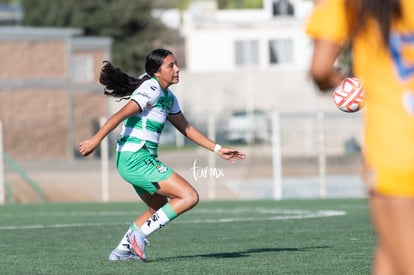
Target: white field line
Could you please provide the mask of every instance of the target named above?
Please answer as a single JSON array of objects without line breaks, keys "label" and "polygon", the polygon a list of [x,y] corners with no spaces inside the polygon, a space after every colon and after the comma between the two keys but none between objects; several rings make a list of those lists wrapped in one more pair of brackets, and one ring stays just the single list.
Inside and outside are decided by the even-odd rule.
[{"label": "white field line", "polygon": [[[200,214],[205,213],[210,214],[214,213],[227,214],[228,217],[215,219],[194,219],[181,221],[178,219],[173,223],[186,224],[213,223],[235,222],[256,221],[288,220],[329,217],[346,215],[346,211],[330,210],[317,210],[313,211],[307,210],[292,210],[280,209],[258,208],[238,208],[234,209],[197,209],[190,212],[194,214]],[[53,224],[43,225],[39,224],[27,225],[10,225],[0,226],[0,230],[48,229],[59,228],[89,227],[98,226],[113,226],[130,224],[130,222],[121,223],[121,222],[112,223],[81,223]],[[40,217],[45,216],[60,216],[64,217],[73,216],[95,216],[128,216],[135,215],[137,212],[107,211],[101,211],[97,212],[60,212],[27,214],[27,216],[33,217],[36,216]],[[249,213],[252,217],[231,217],[233,213],[234,215],[239,213]],[[4,215],[0,215],[0,219]]]}]

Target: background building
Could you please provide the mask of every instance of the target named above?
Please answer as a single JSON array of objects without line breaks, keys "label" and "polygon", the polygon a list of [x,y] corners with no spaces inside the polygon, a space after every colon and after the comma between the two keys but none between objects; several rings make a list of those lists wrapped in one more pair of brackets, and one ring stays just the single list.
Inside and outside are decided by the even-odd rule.
[{"label": "background building", "polygon": [[90,135],[98,122],[99,117],[106,115],[108,111],[106,98],[102,96],[102,88],[99,84],[98,79],[102,61],[110,57],[111,39],[103,37],[83,37],[80,29],[11,27],[0,27],[0,55],[2,56],[0,70],[0,119],[3,125],[5,153],[20,159],[71,159],[75,150],[75,145],[79,139]]},{"label": "background building", "polygon": [[[360,113],[346,114],[337,110],[328,94],[322,95],[311,82],[308,73],[312,44],[304,32],[306,20],[312,6],[312,1],[300,0],[264,0],[262,9],[219,10],[214,1],[195,1],[186,12],[156,10],[153,14],[171,27],[179,30],[185,42],[185,49],[175,50],[181,70],[179,84],[172,87],[187,118],[206,134],[226,145],[237,141],[248,157],[238,168],[219,161],[209,151],[190,148],[183,150],[167,150],[162,152],[162,159],[195,185],[203,198],[223,199],[279,198],[282,193],[281,187],[283,181],[283,197],[332,196],[358,196],[362,194],[358,177],[361,124]],[[112,39],[108,37],[84,37],[81,29],[53,28],[0,27],[0,34],[0,120],[3,125],[5,153],[24,165],[25,169],[39,184],[47,199],[59,201],[72,200],[82,201],[99,200],[135,200],[136,196],[118,175],[114,166],[108,164],[108,158],[102,158],[101,164],[95,156],[99,156],[99,150],[91,156],[75,161],[79,141],[93,134],[98,127],[100,118],[109,116],[125,103],[103,96],[102,87],[98,82],[99,72],[103,61],[110,58]],[[5,177],[16,201],[30,201],[37,195],[22,179],[22,173],[8,168]],[[210,177],[194,179],[193,169],[196,164],[200,167],[224,169],[226,176],[218,180]],[[184,144],[184,138],[167,124],[167,128],[161,137],[161,144]],[[108,149],[112,152],[117,134],[116,130],[110,136]]]},{"label": "background building", "polygon": [[264,0],[262,9],[219,10],[215,1],[210,1],[195,1],[182,16],[182,24],[177,24],[170,12],[165,14],[168,19],[163,21],[174,27],[178,25],[185,42],[185,68],[181,73],[181,83],[172,89],[179,94],[184,109],[193,115],[204,116],[208,113],[220,118],[227,117],[234,111],[244,110],[249,111],[256,109],[268,111],[300,111],[335,110],[329,97],[321,95],[315,88],[307,74],[312,48],[312,44],[304,31],[307,17],[312,7],[312,1],[296,0],[289,1],[285,0]]},{"label": "background building", "polygon": [[[207,119],[214,120],[217,126],[216,135],[225,142],[229,132],[236,130],[231,127],[233,118],[242,113],[253,118],[255,112],[265,112],[269,121],[272,112],[293,113],[303,116],[297,123],[285,126],[305,129],[315,127],[315,122],[310,118],[317,112],[331,112],[342,115],[333,104],[329,94],[320,93],[309,78],[308,71],[313,46],[305,31],[306,22],[313,5],[313,1],[299,0],[264,0],[262,9],[244,9],[220,10],[214,0],[193,1],[189,9],[180,16],[178,10],[174,16],[172,10],[159,17],[173,28],[179,28],[185,42],[185,66],[182,70],[180,84],[171,88],[178,96],[183,110],[196,124],[206,128]],[[351,126],[346,135],[358,134],[360,128]],[[254,120],[247,117],[245,125],[247,129],[260,130],[248,124]],[[291,148],[298,148],[297,144],[292,144]],[[337,145],[342,148],[342,141]],[[337,134],[345,134],[338,130]]]}]

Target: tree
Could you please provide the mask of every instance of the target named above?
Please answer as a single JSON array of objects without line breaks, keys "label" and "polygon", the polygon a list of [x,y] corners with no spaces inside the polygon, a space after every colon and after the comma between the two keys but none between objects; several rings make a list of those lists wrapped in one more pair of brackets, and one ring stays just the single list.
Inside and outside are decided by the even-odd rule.
[{"label": "tree", "polygon": [[253,8],[258,9],[263,7],[263,1],[261,0],[216,0],[218,5],[219,10],[220,9],[251,9]]},{"label": "tree", "polygon": [[154,1],[142,0],[79,0],[75,1],[59,0],[21,0],[21,4],[23,8],[24,12],[23,24],[29,26],[58,27],[73,27],[83,29],[85,35],[90,36],[108,36],[114,39],[112,54],[112,60],[115,65],[130,73],[139,74],[143,72],[144,59],[147,53],[155,48],[161,47],[174,48],[179,40],[179,35],[176,31],[169,29],[158,20],[151,16]]}]

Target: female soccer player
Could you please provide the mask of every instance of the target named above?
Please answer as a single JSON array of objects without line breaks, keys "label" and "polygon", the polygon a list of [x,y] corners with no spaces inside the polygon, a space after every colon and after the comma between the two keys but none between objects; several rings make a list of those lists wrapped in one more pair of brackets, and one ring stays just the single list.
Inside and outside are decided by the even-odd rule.
[{"label": "female soccer player", "polygon": [[364,180],[368,187],[371,212],[378,239],[373,269],[373,274],[414,274],[414,97],[414,0],[318,0],[307,27],[307,32],[314,40],[314,50],[310,70],[312,77],[322,90],[328,90],[338,85],[344,77],[340,72],[334,69],[334,63],[346,43],[352,43],[352,52],[353,72],[364,84],[366,100],[364,113],[365,117]]},{"label": "female soccer player", "polygon": [[157,49],[147,54],[145,66],[146,74],[139,78],[129,76],[108,62],[104,63],[99,80],[105,87],[105,94],[122,98],[128,97],[129,101],[117,112],[109,118],[92,138],[82,141],[79,145],[79,150],[82,155],[86,156],[92,152],[106,136],[124,120],[123,129],[117,143],[116,165],[121,176],[132,185],[138,194],[148,207],[146,211],[136,218],[117,246],[108,257],[110,261],[133,259],[147,260],[145,246],[148,242],[146,237],[162,227],[179,215],[192,208],[198,203],[199,197],[197,191],[183,178],[163,163],[157,159],[157,151],[159,140],[164,124],[168,120],[185,136],[197,144],[215,153],[222,158],[234,162],[245,158],[245,154],[234,149],[222,147],[207,137],[188,122],[180,109],[177,99],[168,87],[179,82],[179,68],[172,52],[164,49]]}]

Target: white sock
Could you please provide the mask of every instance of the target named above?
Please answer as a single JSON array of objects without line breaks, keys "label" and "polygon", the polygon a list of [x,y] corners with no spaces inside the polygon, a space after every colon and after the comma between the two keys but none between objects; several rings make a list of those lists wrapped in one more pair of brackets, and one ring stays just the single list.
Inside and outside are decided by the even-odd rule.
[{"label": "white sock", "polygon": [[130,245],[128,241],[127,240],[127,235],[132,231],[130,227],[128,230],[122,238],[117,247],[116,248],[117,250],[126,251],[130,251]]},{"label": "white sock", "polygon": [[163,210],[163,208],[161,208],[153,214],[140,228],[144,234],[146,236],[147,236],[158,230],[162,227],[166,225],[170,220],[167,216]]},{"label": "white sock", "polygon": [[[146,237],[159,229],[178,216],[172,208],[168,202],[161,208],[152,215],[140,228],[143,233]],[[121,240],[116,249],[123,251],[130,251],[131,248],[129,243],[127,240],[127,235],[131,232],[138,228],[134,221],[130,227]]]}]

